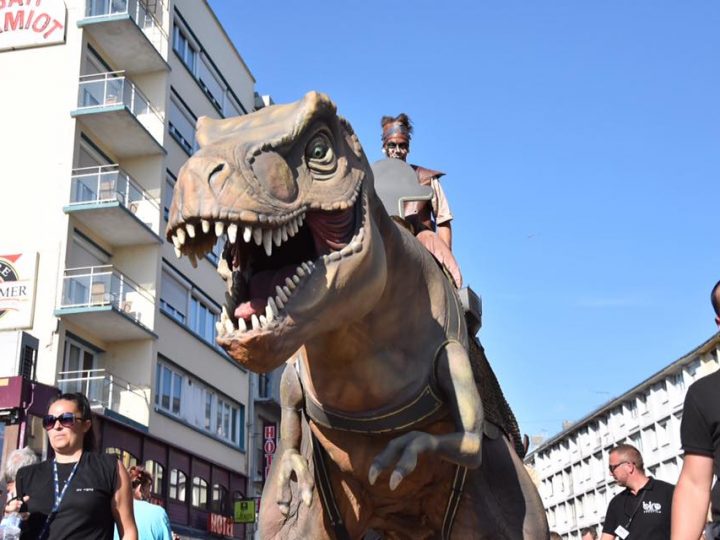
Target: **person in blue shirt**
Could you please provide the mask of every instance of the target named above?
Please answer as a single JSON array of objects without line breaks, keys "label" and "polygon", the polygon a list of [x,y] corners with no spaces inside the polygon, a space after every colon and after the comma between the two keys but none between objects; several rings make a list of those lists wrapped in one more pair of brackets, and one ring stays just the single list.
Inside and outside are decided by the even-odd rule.
[{"label": "person in blue shirt", "polygon": [[[133,508],[135,519],[137,526],[139,540],[174,540],[168,516],[163,507],[148,502],[153,481],[152,477],[142,466],[132,466],[129,470],[134,501]],[[119,540],[116,528],[115,540]]]}]

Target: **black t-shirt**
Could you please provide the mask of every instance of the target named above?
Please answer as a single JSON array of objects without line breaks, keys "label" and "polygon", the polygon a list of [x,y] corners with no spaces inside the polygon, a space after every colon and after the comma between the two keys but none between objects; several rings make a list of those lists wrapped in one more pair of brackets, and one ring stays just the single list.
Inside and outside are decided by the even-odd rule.
[{"label": "black t-shirt", "polygon": [[[113,540],[114,520],[111,509],[112,499],[118,484],[117,469],[117,457],[112,454],[83,453],[75,474],[63,497],[58,511],[51,523],[47,540]],[[23,526],[22,540],[35,540],[40,534],[54,503],[53,461],[45,461],[34,465],[22,468],[17,472],[16,485],[18,495],[29,495],[28,508],[30,516]],[[59,492],[61,491],[75,463],[58,463]]]},{"label": "black t-shirt", "polygon": [[630,532],[626,540],[665,540],[670,538],[671,506],[674,486],[666,482],[650,478],[646,485],[638,491],[637,495],[633,495],[630,489],[625,489],[614,497],[609,504],[603,527],[603,532],[617,536],[616,530],[620,525]]},{"label": "black t-shirt", "polygon": [[[701,378],[691,385],[686,395],[681,426],[681,436],[682,448],[686,454],[695,454],[713,458],[715,475],[720,476],[720,371]],[[720,521],[720,483],[716,482],[712,492],[712,512],[714,521]]]}]

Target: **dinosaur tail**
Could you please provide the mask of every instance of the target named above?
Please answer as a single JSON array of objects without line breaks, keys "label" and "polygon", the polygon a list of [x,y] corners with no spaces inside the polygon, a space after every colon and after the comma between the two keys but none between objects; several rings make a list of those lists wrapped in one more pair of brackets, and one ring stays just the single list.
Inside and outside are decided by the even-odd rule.
[{"label": "dinosaur tail", "polygon": [[526,447],[523,442],[515,416],[506,400],[496,377],[488,361],[482,346],[476,337],[471,336],[469,340],[469,354],[475,380],[482,399],[486,419],[500,427],[512,442],[518,456],[522,459],[526,452]]}]

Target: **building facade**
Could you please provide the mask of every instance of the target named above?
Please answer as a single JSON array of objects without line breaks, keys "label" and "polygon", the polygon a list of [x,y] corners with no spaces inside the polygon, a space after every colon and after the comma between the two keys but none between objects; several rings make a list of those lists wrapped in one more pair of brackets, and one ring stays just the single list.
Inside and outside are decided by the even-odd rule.
[{"label": "building facade", "polygon": [[582,527],[596,527],[600,533],[608,505],[613,496],[621,490],[610,476],[607,468],[609,451],[617,444],[628,443],[638,448],[643,456],[646,474],[676,484],[682,465],[682,451],[680,447],[680,425],[685,395],[688,387],[696,380],[720,368],[720,334],[717,334],[692,351],[622,395],[614,399],[531,451],[525,459],[525,463],[530,469],[538,486],[546,510],[550,528],[568,539],[578,539]]},{"label": "building facade", "polygon": [[215,343],[215,324],[219,318],[226,285],[215,272],[224,239],[202,260],[177,259],[164,233],[175,180],[183,163],[197,148],[193,126],[200,115],[220,118],[248,114],[264,103],[255,93],[255,79],[205,0],[11,0],[0,3],[0,109],[5,127],[0,161],[2,233],[0,245],[0,416],[4,423],[4,452],[27,443],[44,457],[48,446],[38,418],[53,391],[82,391],[90,398],[96,413],[96,433],[104,450],[119,454],[126,464],[144,464],[155,474],[154,498],[168,510],[174,530],[186,538],[203,538],[210,534],[240,538],[252,533],[252,526],[231,523],[234,503],[258,496],[263,482],[256,482],[264,442],[256,424],[256,399],[268,425],[279,417],[275,386],[237,366]]}]

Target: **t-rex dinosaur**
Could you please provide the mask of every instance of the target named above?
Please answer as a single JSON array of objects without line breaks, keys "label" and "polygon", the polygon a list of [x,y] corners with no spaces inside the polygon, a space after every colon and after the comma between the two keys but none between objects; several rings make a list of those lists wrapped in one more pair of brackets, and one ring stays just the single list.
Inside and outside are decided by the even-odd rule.
[{"label": "t-rex dinosaur", "polygon": [[545,539],[548,535],[542,503],[518,455],[517,428],[477,340],[469,338],[457,294],[439,266],[414,236],[390,217],[375,194],[371,168],[349,123],[337,115],[334,103],[324,94],[311,92],[295,103],[268,107],[246,116],[222,120],[200,118],[197,128],[198,151],[180,170],[166,230],[178,253],[194,259],[207,253],[223,233],[228,236],[219,270],[229,285],[216,339],[233,359],[255,372],[268,372],[288,361],[281,382],[281,441],[263,496],[260,519],[261,537],[291,539],[362,538],[372,530],[383,538]]}]

